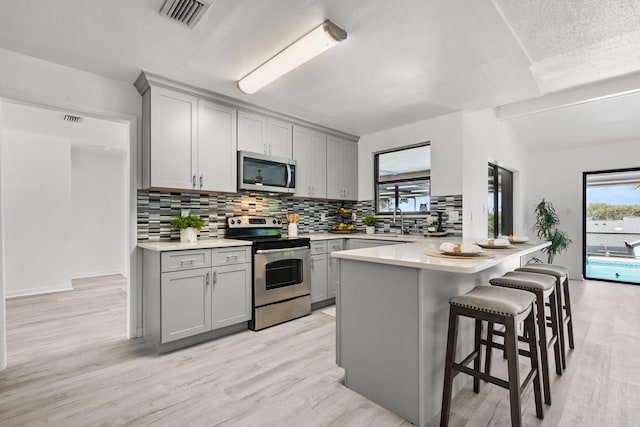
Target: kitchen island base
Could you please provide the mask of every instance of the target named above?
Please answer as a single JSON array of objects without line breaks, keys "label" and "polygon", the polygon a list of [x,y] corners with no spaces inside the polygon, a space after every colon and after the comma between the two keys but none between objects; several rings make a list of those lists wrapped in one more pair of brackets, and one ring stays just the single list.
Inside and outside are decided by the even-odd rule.
[{"label": "kitchen island base", "polygon": [[[338,365],[345,369],[345,386],[353,390],[419,426],[437,424],[441,406],[448,319],[448,299],[467,292],[476,286],[488,284],[489,279],[503,274],[521,265],[518,257],[472,274],[433,270],[345,259],[340,260],[341,279],[337,297],[337,341],[336,356]],[[473,320],[461,318],[457,352],[462,355],[471,352],[473,347]],[[470,380],[460,375],[454,383],[454,395]]]}]

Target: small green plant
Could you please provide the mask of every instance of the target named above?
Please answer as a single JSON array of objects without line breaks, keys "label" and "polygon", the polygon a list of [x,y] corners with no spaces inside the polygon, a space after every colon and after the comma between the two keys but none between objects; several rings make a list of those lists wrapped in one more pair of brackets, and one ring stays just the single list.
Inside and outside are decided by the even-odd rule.
[{"label": "small green plant", "polygon": [[206,224],[204,220],[198,216],[194,216],[190,215],[191,216],[182,216],[174,218],[169,222],[174,230],[182,230],[191,227],[199,230],[205,226]]},{"label": "small green plant", "polygon": [[367,226],[375,226],[377,219],[372,213],[367,213],[363,218],[363,223]]},{"label": "small green plant", "polygon": [[547,201],[543,198],[539,204],[535,207],[536,220],[532,230],[536,232],[540,239],[551,241],[551,245],[541,250],[548,254],[548,263],[552,265],[555,255],[563,252],[572,242],[567,233],[556,229],[559,222],[559,218],[551,202]]}]

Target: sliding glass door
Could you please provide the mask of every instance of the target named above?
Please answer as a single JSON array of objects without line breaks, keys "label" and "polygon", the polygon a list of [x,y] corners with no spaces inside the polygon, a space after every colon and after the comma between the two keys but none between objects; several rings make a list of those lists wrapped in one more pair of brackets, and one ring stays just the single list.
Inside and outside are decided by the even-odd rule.
[{"label": "sliding glass door", "polygon": [[487,205],[488,223],[488,237],[493,238],[502,235],[507,236],[513,234],[513,175],[511,171],[493,164],[489,163],[488,168],[488,201]]},{"label": "sliding glass door", "polygon": [[601,280],[640,284],[640,169],[613,170],[583,173],[584,203],[583,275],[587,279]]}]

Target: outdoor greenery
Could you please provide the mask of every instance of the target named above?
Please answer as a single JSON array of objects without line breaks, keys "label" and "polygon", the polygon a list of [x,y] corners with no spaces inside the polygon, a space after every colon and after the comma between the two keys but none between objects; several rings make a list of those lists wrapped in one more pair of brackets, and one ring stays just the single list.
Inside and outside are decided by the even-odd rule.
[{"label": "outdoor greenery", "polygon": [[204,227],[206,223],[203,219],[198,216],[181,216],[173,219],[169,222],[174,230],[182,230],[191,227],[199,230]]},{"label": "outdoor greenery", "polygon": [[547,201],[543,198],[536,207],[534,211],[536,215],[536,220],[532,230],[536,232],[540,239],[551,241],[551,245],[541,250],[548,255],[547,263],[552,264],[555,255],[563,252],[572,242],[567,233],[556,229],[559,222],[559,218],[551,202]]},{"label": "outdoor greenery", "polygon": [[372,213],[367,213],[363,218],[363,223],[367,226],[375,226],[377,219]]},{"label": "outdoor greenery", "polygon": [[494,214],[490,212],[488,214],[488,237],[491,238],[497,237],[494,234]]},{"label": "outdoor greenery", "polygon": [[604,203],[590,203],[587,207],[587,216],[597,220],[621,220],[625,217],[640,217],[640,205],[611,205]]}]

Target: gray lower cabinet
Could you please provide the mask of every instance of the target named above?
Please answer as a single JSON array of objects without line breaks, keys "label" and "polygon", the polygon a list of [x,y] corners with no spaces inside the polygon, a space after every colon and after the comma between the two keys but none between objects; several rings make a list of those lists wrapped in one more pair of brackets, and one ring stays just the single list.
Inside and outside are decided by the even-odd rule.
[{"label": "gray lower cabinet", "polygon": [[312,303],[328,299],[328,280],[327,259],[328,255],[326,253],[318,255],[311,255],[311,301]]},{"label": "gray lower cabinet", "polygon": [[201,268],[191,270],[163,273],[161,277],[161,339],[163,343],[180,339],[211,330],[212,320],[212,305],[210,279],[211,273],[211,268]]},{"label": "gray lower cabinet", "polygon": [[[143,251],[143,308],[145,341],[159,351],[168,351],[194,343],[217,337],[247,327],[246,322],[251,321],[252,312],[251,308],[252,272],[249,247],[235,247],[220,249],[206,249],[157,252],[147,250]],[[179,343],[173,342],[185,339]]]},{"label": "gray lower cabinet", "polygon": [[239,264],[233,265],[214,267],[212,277],[212,328],[216,329],[251,320],[252,311],[251,310],[251,282],[252,278],[251,273],[251,264]]}]

